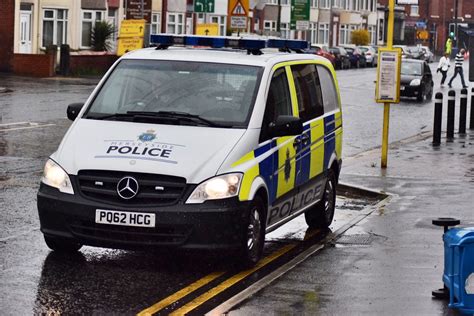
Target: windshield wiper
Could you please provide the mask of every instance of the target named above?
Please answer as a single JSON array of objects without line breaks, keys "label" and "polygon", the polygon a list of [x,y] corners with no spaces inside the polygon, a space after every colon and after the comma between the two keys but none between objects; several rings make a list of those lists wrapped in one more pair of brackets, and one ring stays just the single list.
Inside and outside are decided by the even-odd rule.
[{"label": "windshield wiper", "polygon": [[211,127],[231,127],[230,125],[220,124],[209,120],[197,115],[184,112],[174,111],[160,111],[156,112],[146,111],[127,111],[127,114],[141,116],[147,116],[159,118],[167,118],[184,119],[192,121],[197,121]]}]

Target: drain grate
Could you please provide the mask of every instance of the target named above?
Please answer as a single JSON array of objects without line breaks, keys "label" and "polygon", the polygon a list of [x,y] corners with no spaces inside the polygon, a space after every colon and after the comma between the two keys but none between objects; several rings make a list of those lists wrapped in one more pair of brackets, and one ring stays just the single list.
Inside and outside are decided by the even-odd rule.
[{"label": "drain grate", "polygon": [[371,244],[373,240],[373,236],[369,234],[357,234],[353,235],[344,235],[339,238],[339,239],[335,242],[339,244],[352,245],[369,245]]}]

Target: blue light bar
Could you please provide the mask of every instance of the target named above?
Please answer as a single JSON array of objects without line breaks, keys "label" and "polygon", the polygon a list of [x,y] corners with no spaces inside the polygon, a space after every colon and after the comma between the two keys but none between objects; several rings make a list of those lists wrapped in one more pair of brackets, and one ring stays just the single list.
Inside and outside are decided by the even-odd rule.
[{"label": "blue light bar", "polygon": [[308,42],[299,40],[273,39],[266,40],[261,39],[230,37],[219,37],[205,36],[185,35],[163,34],[158,34],[156,35],[151,35],[150,39],[150,43],[159,47],[164,48],[175,45],[186,46],[201,46],[215,48],[221,48],[225,47],[232,48],[245,49],[251,51],[255,51],[263,49],[267,47],[272,48],[299,50],[308,48]]},{"label": "blue light bar", "polygon": [[278,39],[269,39],[267,43],[267,47],[272,48],[286,49],[297,50],[307,49],[309,46],[307,41],[299,40]]}]

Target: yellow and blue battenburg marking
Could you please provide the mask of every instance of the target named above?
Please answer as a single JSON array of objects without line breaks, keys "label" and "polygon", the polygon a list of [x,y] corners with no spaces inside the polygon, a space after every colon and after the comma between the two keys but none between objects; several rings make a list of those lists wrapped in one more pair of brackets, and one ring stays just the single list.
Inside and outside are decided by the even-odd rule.
[{"label": "yellow and blue battenburg marking", "polygon": [[[296,186],[302,185],[310,179],[322,174],[328,169],[332,153],[336,154],[338,161],[341,157],[342,139],[342,120],[340,111],[304,124],[303,135],[295,137],[281,137],[261,144],[258,148],[242,157],[233,166],[235,167],[245,162],[254,160],[255,164],[245,172],[241,190],[239,196],[240,200],[248,200],[251,186],[255,178],[259,176],[263,179],[267,186],[270,204]],[[304,137],[308,139],[297,153],[293,146],[294,139]]]}]

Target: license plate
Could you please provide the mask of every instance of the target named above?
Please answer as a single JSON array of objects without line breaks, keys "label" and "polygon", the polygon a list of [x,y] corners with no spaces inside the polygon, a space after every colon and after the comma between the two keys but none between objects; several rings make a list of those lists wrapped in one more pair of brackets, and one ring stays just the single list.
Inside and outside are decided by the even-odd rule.
[{"label": "license plate", "polygon": [[400,86],[400,90],[402,91],[406,89],[405,88],[404,86]]},{"label": "license plate", "polygon": [[119,225],[123,226],[146,227],[155,227],[155,214],[151,213],[127,212],[122,211],[106,210],[97,209],[96,211],[95,222],[100,224]]}]

